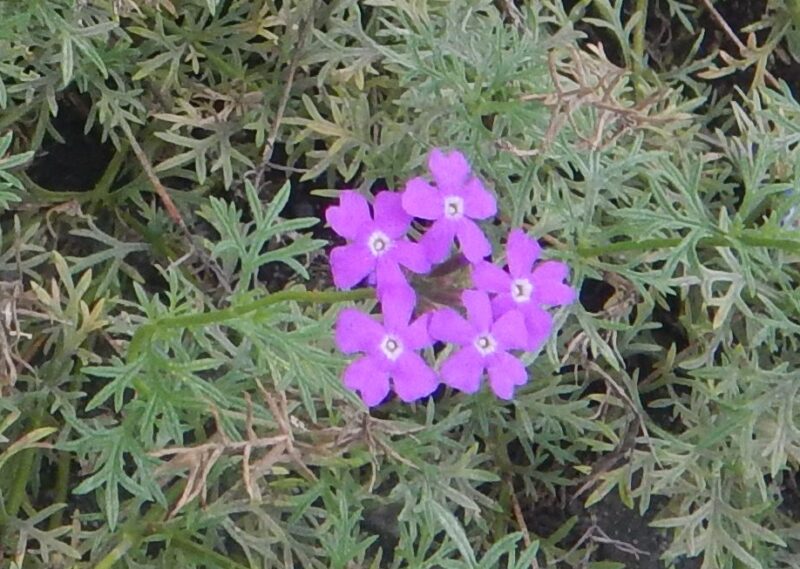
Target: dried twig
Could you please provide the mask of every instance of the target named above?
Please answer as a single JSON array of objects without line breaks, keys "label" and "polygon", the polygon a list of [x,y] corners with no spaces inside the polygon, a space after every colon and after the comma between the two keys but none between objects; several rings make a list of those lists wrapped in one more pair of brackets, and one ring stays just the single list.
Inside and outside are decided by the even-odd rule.
[{"label": "dried twig", "polygon": [[[749,51],[748,47],[742,42],[721,14],[714,6],[711,0],[701,0],[712,17],[722,29],[725,34],[738,48],[740,56],[745,57]],[[780,87],[778,80],[767,70],[765,69],[763,74],[772,87],[779,89]]]},{"label": "dried twig", "polygon": [[[595,150],[610,146],[626,133],[669,124],[673,122],[688,119],[690,115],[668,108],[662,110],[659,106],[670,94],[670,90],[659,90],[632,104],[621,97],[630,84],[631,72],[610,62],[603,51],[602,44],[588,46],[586,52],[572,48],[564,61],[558,61],[554,52],[550,52],[548,60],[548,70],[553,86],[553,92],[545,94],[531,94],[520,96],[521,101],[539,101],[553,112],[542,143],[542,149],[551,145],[564,126],[569,124],[586,147]],[[597,119],[590,133],[581,133],[581,129],[576,120],[577,111],[585,106],[595,111]],[[498,148],[520,157],[536,156],[542,150],[519,148],[509,141],[501,140],[496,143]]]},{"label": "dried twig", "polygon": [[[275,398],[266,390],[260,381],[256,380],[258,387],[270,410],[275,420],[278,424],[278,431],[286,438],[283,444],[285,454],[289,457],[300,473],[308,480],[312,482],[316,482],[318,477],[308,468],[301,454],[296,448],[294,444],[294,436],[289,417],[288,409],[288,405],[285,393],[280,392],[280,401],[276,402]],[[258,473],[266,470],[261,462],[256,464]]]},{"label": "dried twig", "polygon": [[527,30],[522,13],[512,0],[502,0],[502,5],[503,11],[509,18],[517,30],[521,32],[526,32]]},{"label": "dried twig", "polygon": [[587,541],[593,543],[600,543],[610,545],[623,552],[632,555],[638,560],[640,555],[651,555],[647,552],[639,549],[632,544],[611,538],[594,520],[592,523],[567,553],[553,561],[549,566],[557,566],[568,559],[574,553],[580,549]]},{"label": "dried twig", "polygon": [[[512,510],[517,524],[523,535],[523,542],[528,549],[532,544],[530,533],[526,524],[522,510],[516,495],[512,480],[509,476],[506,481],[509,491],[512,504]],[[539,569],[539,565],[535,556],[531,560],[531,569]]]},{"label": "dried twig", "polygon": [[283,81],[284,87],[269,134],[262,152],[261,162],[256,171],[254,183],[255,188],[258,192],[263,184],[265,173],[268,168],[285,110],[290,96],[295,74],[299,65],[300,59],[303,53],[307,39],[311,34],[318,0],[313,0],[305,19],[300,26],[299,37],[292,56]]},{"label": "dried twig", "polygon": [[190,246],[200,257],[206,266],[213,271],[218,281],[228,294],[232,292],[231,287],[218,264],[206,254],[201,245],[196,243],[196,237],[190,232],[177,207],[158,177],[150,161],[136,139],[127,121],[121,121],[120,125],[133,151],[158,197],[170,218],[180,229],[187,239]]}]

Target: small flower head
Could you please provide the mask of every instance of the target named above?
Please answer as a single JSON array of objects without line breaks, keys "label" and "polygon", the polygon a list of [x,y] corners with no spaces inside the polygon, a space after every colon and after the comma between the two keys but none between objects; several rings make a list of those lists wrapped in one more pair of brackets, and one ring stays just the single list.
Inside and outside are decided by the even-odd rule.
[{"label": "small flower head", "polygon": [[475,393],[479,388],[484,371],[488,371],[490,385],[494,393],[502,399],[511,399],[516,386],[524,384],[527,380],[527,372],[520,360],[507,351],[524,347],[527,341],[523,315],[518,311],[509,311],[495,321],[488,296],[485,292],[468,290],[463,293],[462,300],[469,316],[466,320],[452,309],[444,308],[434,313],[431,318],[430,333],[434,339],[458,344],[462,347],[442,364],[441,377],[447,385],[468,393]]},{"label": "small flower head", "polygon": [[480,289],[497,294],[492,305],[499,315],[511,310],[521,311],[524,316],[529,341],[526,349],[533,350],[539,349],[552,331],[552,317],[542,307],[571,304],[575,299],[575,291],[568,285],[563,282],[568,276],[568,267],[564,263],[556,261],[537,262],[541,253],[541,249],[536,241],[527,236],[521,229],[515,229],[510,233],[506,247],[507,253],[508,271],[503,270],[491,263],[483,261],[475,265],[472,272],[473,284]]},{"label": "small flower head", "polygon": [[421,241],[431,261],[435,263],[441,262],[447,257],[454,239],[458,240],[462,253],[471,262],[477,262],[491,253],[491,245],[474,220],[487,218],[495,215],[497,207],[495,198],[485,188],[479,179],[473,176],[466,158],[458,151],[445,153],[439,149],[434,149],[429,156],[428,165],[434,184],[428,182],[419,176],[408,182],[402,197],[402,203],[404,210],[415,217],[433,221]]},{"label": "small flower head", "polygon": [[355,191],[346,191],[341,193],[339,206],[329,207],[326,212],[326,219],[335,232],[348,240],[348,244],[332,249],[330,261],[335,286],[348,290],[366,278],[377,282],[378,298],[384,298],[389,290],[395,294],[413,298],[413,292],[404,277],[400,265],[418,273],[426,273],[431,267],[422,246],[407,240],[406,235],[412,219],[402,208],[400,194],[386,191],[377,194],[371,213],[367,200]]},{"label": "small flower head", "polygon": [[428,318],[427,314],[410,323],[413,304],[400,297],[383,305],[384,323],[380,323],[358,310],[348,309],[341,312],[337,321],[335,333],[336,342],[340,350],[345,353],[363,352],[363,356],[349,364],[344,373],[344,382],[347,387],[358,392],[367,406],[377,405],[388,396],[392,382],[395,391],[403,401],[410,402],[433,393],[438,385],[436,375],[417,352],[421,348],[431,345],[432,341],[428,333]]}]

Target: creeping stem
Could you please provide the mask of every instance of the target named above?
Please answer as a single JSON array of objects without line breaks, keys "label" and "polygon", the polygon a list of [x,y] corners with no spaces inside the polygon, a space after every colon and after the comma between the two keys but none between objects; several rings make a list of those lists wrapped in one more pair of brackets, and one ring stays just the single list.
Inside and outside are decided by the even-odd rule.
[{"label": "creeping stem", "polygon": [[160,318],[139,327],[134,334],[129,345],[129,355],[131,359],[135,359],[141,349],[157,330],[172,328],[185,328],[224,323],[281,302],[291,301],[314,304],[323,304],[370,299],[374,297],[374,289],[368,288],[363,288],[350,291],[316,291],[286,290],[277,292],[258,299],[254,301],[206,312]]},{"label": "creeping stem", "polygon": [[[728,247],[735,246],[737,241],[745,245],[753,247],[763,247],[781,250],[792,253],[800,253],[800,240],[796,239],[765,236],[760,231],[743,230],[731,235],[717,235],[701,237],[699,241],[699,245],[714,247]],[[650,239],[621,241],[597,246],[578,246],[577,251],[581,257],[589,257],[633,251],[645,251],[670,248],[678,246],[682,243],[683,238],[656,238]]]}]

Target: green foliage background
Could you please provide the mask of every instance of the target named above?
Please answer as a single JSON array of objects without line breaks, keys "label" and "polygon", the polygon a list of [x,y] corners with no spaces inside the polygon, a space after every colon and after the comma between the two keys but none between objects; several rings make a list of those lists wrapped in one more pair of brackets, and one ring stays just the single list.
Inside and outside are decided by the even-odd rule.
[{"label": "green foliage background", "polygon": [[[798,336],[800,329],[798,198],[800,109],[789,83],[768,77],[797,51],[792,6],[770,1],[756,23],[748,50],[721,56],[705,42],[702,9],[676,1],[584,0],[568,10],[557,0],[514,4],[481,0],[289,0],[8,0],[0,4],[0,533],[0,565],[12,567],[334,567],[622,567],[604,554],[602,538],[564,503],[602,504],[612,496],[665,531],[664,567],[683,567],[692,558],[705,568],[797,567],[800,563],[797,470],[800,460]],[[470,397],[448,391],[414,406],[388,403],[370,415],[338,379],[346,360],[332,346],[331,331],[337,312],[352,302],[371,307],[371,291],[333,292],[325,278],[325,237],[317,212],[298,215],[296,204],[344,188],[398,187],[423,170],[426,153],[434,146],[462,149],[500,199],[500,223],[486,228],[498,249],[509,228],[521,225],[547,245],[547,255],[568,262],[585,302],[557,313],[558,330],[541,354],[527,356],[531,380],[507,405],[486,393]],[[65,113],[77,113],[84,132],[105,142],[109,158],[93,182],[75,186],[65,171],[59,188],[47,187],[40,175],[66,134],[58,130]],[[548,503],[564,506],[554,528],[539,522]],[[183,227],[169,216],[155,178],[178,208]],[[682,48],[669,49],[654,36],[657,30],[672,32]],[[730,77],[747,77],[736,90],[723,88]]]}]

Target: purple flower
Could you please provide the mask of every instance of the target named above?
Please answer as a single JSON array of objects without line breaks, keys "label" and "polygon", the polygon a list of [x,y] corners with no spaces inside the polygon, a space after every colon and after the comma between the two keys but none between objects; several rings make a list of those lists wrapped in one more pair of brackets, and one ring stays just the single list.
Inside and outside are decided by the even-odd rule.
[{"label": "purple flower", "polygon": [[347,309],[341,312],[336,323],[335,336],[338,347],[344,353],[362,352],[366,354],[349,364],[344,373],[344,384],[349,388],[359,392],[366,406],[374,406],[384,400],[390,391],[390,378],[393,382],[395,391],[403,401],[410,402],[433,393],[438,385],[437,376],[416,351],[433,343],[428,333],[429,315],[425,314],[409,325],[414,304],[400,299],[383,305],[384,325],[356,309]]},{"label": "purple flower", "polygon": [[468,321],[450,308],[441,309],[432,315],[429,329],[431,336],[435,339],[457,344],[462,347],[443,363],[440,372],[444,383],[467,393],[475,393],[479,388],[483,372],[488,369],[489,382],[494,394],[503,399],[511,399],[515,386],[522,385],[527,381],[527,370],[518,358],[508,353],[508,349],[523,348],[527,342],[523,315],[518,311],[509,311],[495,321],[488,295],[483,291],[466,290],[462,295],[462,301],[467,310]]},{"label": "purple flower", "polygon": [[446,154],[439,149],[433,149],[428,160],[428,167],[435,182],[435,187],[419,176],[407,182],[402,198],[402,205],[406,212],[418,218],[434,221],[420,241],[432,262],[437,263],[445,260],[456,237],[462,252],[470,262],[477,262],[491,253],[490,243],[473,219],[486,219],[496,214],[496,199],[486,190],[481,181],[472,175],[469,164],[463,154],[457,151]]},{"label": "purple flower", "polygon": [[477,288],[498,294],[492,303],[496,313],[501,314],[511,310],[518,310],[524,315],[529,340],[527,350],[535,350],[541,347],[552,330],[552,316],[541,307],[545,305],[565,305],[575,301],[575,292],[569,285],[562,283],[568,277],[568,268],[566,264],[556,261],[547,261],[536,263],[542,250],[537,242],[529,237],[520,229],[515,229],[509,235],[506,247],[507,253],[508,272],[503,270],[491,263],[483,261],[473,266],[472,277],[473,283]]},{"label": "purple flower", "polygon": [[398,265],[402,265],[416,273],[424,273],[430,270],[430,264],[422,247],[410,241],[405,237],[412,219],[402,208],[400,194],[384,191],[377,194],[371,215],[367,200],[355,191],[343,191],[340,196],[340,204],[326,209],[326,219],[335,232],[349,241],[346,245],[334,248],[331,252],[330,261],[334,283],[338,288],[349,289],[368,277],[377,282],[378,299],[384,299],[388,290],[393,290],[398,295],[407,298],[414,295]]}]

